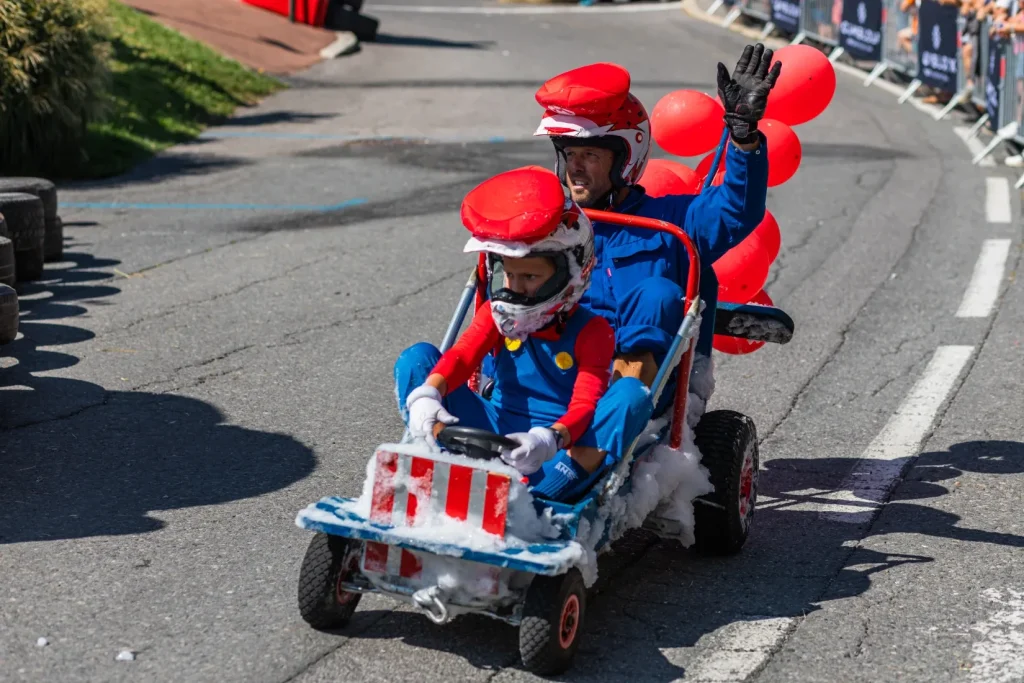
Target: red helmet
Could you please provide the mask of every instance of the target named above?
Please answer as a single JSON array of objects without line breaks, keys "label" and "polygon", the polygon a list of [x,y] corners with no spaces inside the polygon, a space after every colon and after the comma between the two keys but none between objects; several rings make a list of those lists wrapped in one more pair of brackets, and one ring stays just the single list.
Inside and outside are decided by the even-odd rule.
[{"label": "red helmet", "polygon": [[648,113],[638,99],[629,93],[630,77],[628,71],[616,64],[596,63],[566,72],[549,80],[536,92],[536,100],[546,109],[535,135],[551,136],[557,155],[557,175],[565,183],[565,146],[593,146],[612,150],[614,154],[611,181],[614,189],[636,184],[644,172],[650,156],[650,121]]},{"label": "red helmet", "polygon": [[[552,322],[557,316],[567,314],[579,301],[589,284],[595,260],[593,228],[589,220],[551,171],[537,166],[528,166],[502,173],[485,181],[472,190],[463,201],[461,215],[463,223],[472,235],[463,251],[483,253],[486,279],[490,288],[491,312],[497,328],[506,337],[521,340]],[[547,256],[555,267],[555,272],[532,297],[507,289],[504,280],[504,257]]]}]

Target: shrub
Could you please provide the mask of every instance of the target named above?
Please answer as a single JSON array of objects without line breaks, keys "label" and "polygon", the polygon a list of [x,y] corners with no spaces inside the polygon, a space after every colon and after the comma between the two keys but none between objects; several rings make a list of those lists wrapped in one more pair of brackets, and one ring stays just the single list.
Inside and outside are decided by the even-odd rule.
[{"label": "shrub", "polygon": [[88,124],[102,116],[109,79],[106,62],[109,49],[106,0],[1,0],[0,5],[0,175],[22,174],[64,176],[68,167],[76,167],[84,161],[82,150]]}]

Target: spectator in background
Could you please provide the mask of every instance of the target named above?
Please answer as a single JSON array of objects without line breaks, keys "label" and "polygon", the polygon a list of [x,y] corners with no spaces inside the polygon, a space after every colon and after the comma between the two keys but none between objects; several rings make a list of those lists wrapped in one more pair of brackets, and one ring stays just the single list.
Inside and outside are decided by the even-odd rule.
[{"label": "spectator in background", "polygon": [[[1014,78],[1014,96],[1015,121],[1022,122],[1022,102],[1024,102],[1024,37],[1024,16],[1021,12],[1019,3],[1014,0],[993,0],[991,12],[992,24],[989,35],[998,35],[1008,40],[1017,58],[1015,74],[1006,74],[1006,78]],[[1017,168],[1024,166],[1024,156],[1019,152],[1008,157],[1004,162],[1007,166]]]},{"label": "spectator in background", "polygon": [[918,9],[920,4],[920,0],[902,0],[900,7],[900,11],[908,15],[910,19],[910,23],[908,27],[904,28],[897,32],[897,40],[901,50],[907,53],[908,57],[914,55],[914,41],[918,33]]},{"label": "spectator in background", "polygon": [[980,75],[980,66],[974,59],[981,37],[981,23],[987,0],[966,0],[961,3],[960,12],[965,19],[965,24],[961,34],[961,51],[967,87],[972,88],[974,87],[976,77]]}]

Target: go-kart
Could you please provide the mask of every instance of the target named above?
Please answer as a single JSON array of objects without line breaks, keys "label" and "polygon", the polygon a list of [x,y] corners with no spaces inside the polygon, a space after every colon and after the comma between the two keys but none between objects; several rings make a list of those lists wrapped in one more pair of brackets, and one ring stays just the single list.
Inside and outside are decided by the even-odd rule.
[{"label": "go-kart", "polygon": [[[533,498],[520,474],[498,458],[502,449],[516,445],[501,435],[456,425],[445,427],[435,434],[440,448],[432,449],[405,436],[401,443],[381,444],[368,463],[363,492],[359,498],[326,497],[300,511],[296,525],[315,532],[300,569],[298,600],[301,617],[316,629],[338,629],[350,620],[363,593],[379,592],[410,603],[439,625],[465,612],[481,613],[519,627],[520,655],[526,669],[542,675],[558,674],[570,666],[581,637],[588,588],[596,577],[596,558],[628,530],[642,526],[665,538],[680,537],[679,522],[661,517],[651,503],[639,510],[637,472],[661,447],[661,456],[684,458],[684,441],[698,446],[701,471],[711,483],[694,499],[692,541],[699,551],[718,554],[738,553],[747,539],[756,503],[759,460],[755,426],[750,417],[722,409],[687,418],[688,390],[701,311],[699,293],[700,262],[692,241],[681,229],[666,222],[588,209],[590,220],[667,232],[682,242],[689,253],[689,273],[684,301],[685,318],[652,385],[651,402],[656,406],[674,371],[677,380],[669,417],[655,420],[589,491],[570,503]],[[783,343],[792,335],[792,321],[778,309],[762,306],[724,306],[721,333]],[[453,344],[474,299],[480,304],[484,290],[479,263],[467,284],[441,346],[442,353]]]}]

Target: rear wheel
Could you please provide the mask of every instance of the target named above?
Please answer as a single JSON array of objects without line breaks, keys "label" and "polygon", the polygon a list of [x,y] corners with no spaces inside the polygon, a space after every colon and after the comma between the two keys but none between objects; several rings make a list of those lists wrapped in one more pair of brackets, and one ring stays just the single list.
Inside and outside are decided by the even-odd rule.
[{"label": "rear wheel", "polygon": [[536,576],[528,589],[523,609],[523,617],[519,629],[520,654],[525,668],[538,675],[555,675],[563,672],[571,666],[581,634],[586,604],[586,590],[580,571],[573,569],[566,574],[559,576]]},{"label": "rear wheel", "polygon": [[303,619],[315,629],[330,630],[344,627],[353,616],[362,594],[343,590],[342,584],[351,580],[358,572],[361,544],[352,540],[317,532],[311,540],[301,565],[298,587],[299,610]]},{"label": "rear wheel", "polygon": [[720,410],[709,412],[703,415],[695,430],[695,442],[702,455],[701,463],[708,469],[715,491],[694,501],[695,530],[695,547],[699,552],[716,555],[727,555],[739,552],[747,540],[756,502],[759,464],[756,428],[751,418],[734,411]]}]

